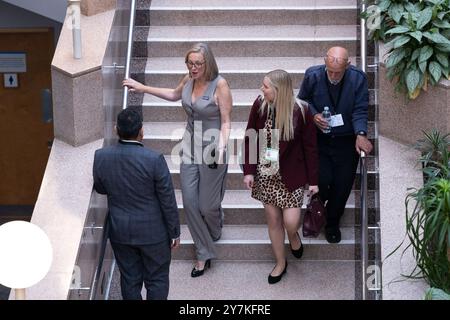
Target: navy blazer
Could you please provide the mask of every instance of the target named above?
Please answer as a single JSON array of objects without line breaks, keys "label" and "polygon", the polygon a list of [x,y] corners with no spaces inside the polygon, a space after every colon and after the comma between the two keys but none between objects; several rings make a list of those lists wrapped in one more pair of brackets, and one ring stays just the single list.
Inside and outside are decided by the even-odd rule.
[{"label": "navy blazer", "polygon": [[297,98],[307,101],[310,105],[313,116],[323,111],[324,106],[329,106],[333,114],[342,114],[344,125],[339,127],[333,127],[331,133],[336,136],[357,134],[360,130],[367,133],[368,107],[369,97],[367,79],[365,73],[351,65],[346,69],[343,81],[343,85],[339,101],[336,107],[330,97],[328,90],[328,79],[325,69],[325,65],[318,65],[307,69]]},{"label": "navy blazer", "polygon": [[[296,104],[293,113],[294,139],[287,141],[281,140],[279,144],[279,162],[281,178],[287,189],[291,192],[300,187],[304,187],[306,184],[311,185],[318,185],[318,168],[319,164],[317,146],[315,125],[311,114],[309,110],[305,110],[305,121],[302,115],[301,109]],[[267,112],[261,115],[259,111],[262,100],[259,96],[255,101],[251,109],[246,130],[253,129],[258,131],[264,128],[267,117]],[[257,170],[257,164],[249,163],[252,158],[249,154],[249,135],[246,134],[244,142],[245,150],[245,160],[243,166],[244,175],[250,174],[255,175]],[[256,158],[259,163],[259,152],[257,152]],[[259,143],[257,143],[257,148],[259,151]]]},{"label": "navy blazer", "polygon": [[138,142],[128,142],[120,141],[115,145],[96,150],[93,167],[94,187],[98,193],[107,195],[108,203],[110,228],[109,237],[112,242],[131,245],[139,245],[154,244],[180,237],[180,227],[178,211],[170,173],[163,155],[144,147]]}]

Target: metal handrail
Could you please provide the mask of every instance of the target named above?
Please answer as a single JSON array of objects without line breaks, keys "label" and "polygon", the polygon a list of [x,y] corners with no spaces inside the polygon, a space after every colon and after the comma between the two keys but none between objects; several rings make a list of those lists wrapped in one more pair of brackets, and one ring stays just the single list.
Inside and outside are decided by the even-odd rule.
[{"label": "metal handrail", "polygon": [[362,300],[366,300],[368,295],[367,279],[366,275],[368,264],[368,221],[367,198],[367,176],[366,155],[364,151],[361,151],[360,158],[360,174],[361,180],[360,192],[361,214],[361,255],[362,287]]},{"label": "metal handrail", "polygon": [[[361,64],[361,71],[366,72],[367,61],[366,56],[367,58],[367,48],[366,27],[366,22],[364,18],[360,18],[360,48],[361,54],[360,52]],[[361,13],[365,11],[366,9],[366,0],[362,0],[361,3]]]},{"label": "metal handrail", "polygon": [[[103,234],[98,264],[94,276],[94,280],[92,285],[92,289],[90,293],[89,299],[91,300],[95,299],[98,288],[100,282],[100,278],[107,246],[108,236],[107,238],[108,228],[108,218],[106,215],[105,222],[103,228]],[[124,78],[129,78],[130,72],[131,59],[133,38],[135,17],[136,9],[136,0],[131,0],[130,9],[130,19],[128,27],[127,46],[126,58],[125,65],[125,73]],[[114,271],[115,261],[113,257],[113,266],[107,280],[107,286],[105,291],[106,293],[104,297],[108,299],[112,277],[113,269]],[[122,109],[126,109],[128,102],[128,88],[124,87],[123,92]]]},{"label": "metal handrail", "polygon": [[[366,155],[364,151],[361,151],[360,156],[360,168],[361,184],[360,189],[361,217],[361,258],[362,292],[362,300],[366,300],[368,297],[367,276],[366,272],[368,265],[368,221],[367,198],[367,178]],[[363,72],[366,72],[367,62],[367,49],[366,26],[366,21],[362,17],[360,20],[360,53],[361,65],[360,67]],[[366,10],[366,0],[361,0],[361,13]]]},{"label": "metal handrail", "polygon": [[[128,32],[127,47],[126,59],[125,66],[125,73],[124,77],[125,79],[129,78],[130,74],[130,69],[132,50],[133,37],[134,31],[134,27],[136,7],[136,0],[131,0],[130,15],[130,19]],[[123,91],[122,109],[126,109],[127,108],[128,100],[128,88],[124,86]]]}]

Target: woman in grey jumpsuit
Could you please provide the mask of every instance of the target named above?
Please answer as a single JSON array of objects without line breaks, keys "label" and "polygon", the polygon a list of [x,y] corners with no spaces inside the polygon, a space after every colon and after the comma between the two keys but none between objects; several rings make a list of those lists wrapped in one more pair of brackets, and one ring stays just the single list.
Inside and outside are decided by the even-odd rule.
[{"label": "woman in grey jumpsuit", "polygon": [[220,240],[223,222],[223,211],[221,205],[225,190],[225,179],[227,171],[226,152],[230,132],[232,101],[231,92],[227,81],[219,75],[217,66],[213,53],[206,43],[198,43],[188,50],[185,56],[185,62],[189,72],[180,82],[175,89],[146,86],[132,79],[125,79],[122,84],[128,87],[130,91],[143,92],[171,101],[182,100],[182,105],[187,115],[187,126],[182,141],[179,146],[181,158],[180,175],[183,204],[186,215],[187,224],[195,244],[197,260],[191,272],[192,277],[201,276],[210,265],[210,261],[216,257],[214,241]]}]

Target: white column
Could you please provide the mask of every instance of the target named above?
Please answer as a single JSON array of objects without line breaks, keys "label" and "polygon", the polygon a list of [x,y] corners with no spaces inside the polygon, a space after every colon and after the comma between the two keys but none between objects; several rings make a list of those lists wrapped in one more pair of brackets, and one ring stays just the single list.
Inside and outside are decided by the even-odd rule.
[{"label": "white column", "polygon": [[73,42],[73,57],[76,59],[81,59],[82,55],[81,40],[81,8],[80,6],[81,0],[68,0],[68,16],[71,20],[71,24],[68,25],[72,28]]}]

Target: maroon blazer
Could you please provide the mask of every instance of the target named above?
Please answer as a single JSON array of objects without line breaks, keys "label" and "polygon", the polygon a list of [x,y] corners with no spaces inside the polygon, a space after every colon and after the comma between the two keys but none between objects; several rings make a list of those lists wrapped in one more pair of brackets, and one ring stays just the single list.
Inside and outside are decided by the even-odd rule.
[{"label": "maroon blazer", "polygon": [[[319,163],[316,137],[317,133],[313,118],[308,108],[305,108],[305,115],[306,121],[304,121],[300,107],[295,105],[293,113],[294,139],[289,141],[280,141],[279,148],[280,173],[282,181],[290,192],[298,188],[307,185],[318,185],[318,171]],[[253,104],[249,117],[246,130],[253,129],[258,131],[264,128],[267,114],[260,115],[259,109],[262,102],[262,98],[258,97]],[[243,166],[244,175],[255,175],[257,170],[257,164],[249,164],[249,138],[246,134],[244,143],[245,147],[245,160]],[[259,151],[256,158],[259,164]],[[259,142],[256,147],[259,149]]]}]

